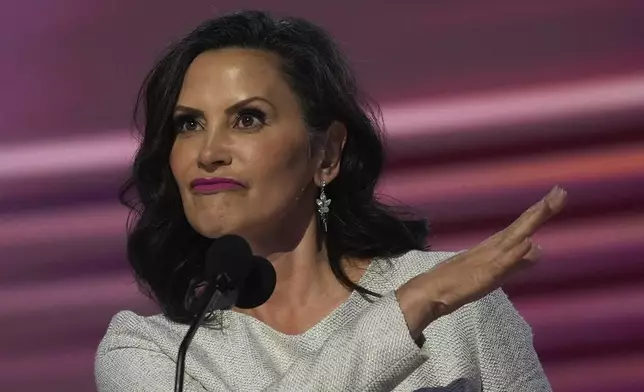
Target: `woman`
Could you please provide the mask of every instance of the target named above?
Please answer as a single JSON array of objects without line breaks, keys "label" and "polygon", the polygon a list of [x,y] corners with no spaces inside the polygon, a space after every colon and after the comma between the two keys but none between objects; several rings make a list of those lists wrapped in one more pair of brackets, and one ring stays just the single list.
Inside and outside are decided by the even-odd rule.
[{"label": "woman", "polygon": [[[539,252],[529,236],[563,207],[567,194],[557,187],[507,228],[470,250],[456,254],[425,251],[426,222],[399,215],[375,199],[374,189],[383,165],[383,151],[375,118],[361,98],[350,70],[334,43],[323,30],[301,19],[274,20],[262,12],[242,12],[207,21],[171,47],[147,77],[140,97],[146,122],[130,179],[120,198],[138,214],[128,238],[128,256],[140,283],[162,308],[164,314],[146,318],[127,311],[116,314],[97,352],[96,376],[99,392],[171,390],[177,350],[193,315],[185,301],[190,287],[203,273],[205,251],[215,238],[232,233],[246,238],[254,253],[271,260],[278,278],[272,298],[256,309],[229,309],[215,315],[214,328],[201,328],[189,348],[186,364],[186,391],[547,391],[551,390],[533,347],[531,330],[498,288],[502,281],[515,271],[536,261]],[[125,198],[131,188],[137,193],[135,202]]]}]

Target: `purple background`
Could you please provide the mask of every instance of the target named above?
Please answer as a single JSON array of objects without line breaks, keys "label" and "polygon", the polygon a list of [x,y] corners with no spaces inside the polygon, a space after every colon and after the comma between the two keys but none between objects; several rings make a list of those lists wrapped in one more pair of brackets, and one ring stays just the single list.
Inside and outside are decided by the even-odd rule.
[{"label": "purple background", "polygon": [[[644,391],[644,144],[644,2],[632,0],[567,0],[532,2],[511,0],[406,2],[301,2],[271,0],[269,10],[310,18],[328,28],[347,52],[365,89],[382,104],[389,135],[390,162],[380,190],[425,212],[433,221],[432,243],[438,250],[457,250],[471,246],[503,227],[557,182],[570,190],[569,208],[535,236],[546,252],[542,263],[506,286],[514,302],[534,328],[536,345],[556,392]],[[129,135],[132,104],[142,78],[164,46],[206,17],[238,8],[267,7],[261,1],[143,1],[34,0],[5,4],[0,15],[0,334],[0,389],[10,391],[93,391],[93,355],[112,315],[123,308],[151,314],[155,309],[137,291],[124,258],[125,212],[116,201],[116,189],[126,174],[135,144]]]}]

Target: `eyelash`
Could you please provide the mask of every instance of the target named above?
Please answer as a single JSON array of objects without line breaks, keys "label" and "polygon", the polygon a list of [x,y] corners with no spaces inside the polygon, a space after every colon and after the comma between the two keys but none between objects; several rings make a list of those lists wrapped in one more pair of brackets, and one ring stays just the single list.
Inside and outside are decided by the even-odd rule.
[{"label": "eyelash", "polygon": [[246,116],[250,116],[259,121],[260,125],[258,126],[253,126],[241,129],[249,129],[260,128],[267,124],[267,117],[266,113],[259,109],[255,108],[245,108],[240,110],[237,114],[233,123],[233,127],[238,127],[241,121],[242,117]]},{"label": "eyelash", "polygon": [[[237,113],[233,121],[233,127],[242,129],[243,130],[250,130],[260,128],[267,124],[267,117],[266,113],[259,109],[255,108],[243,108]],[[195,116],[188,114],[179,115],[173,118],[173,125],[176,133],[191,132],[198,130],[196,129],[187,129],[185,128],[188,123],[194,123],[197,128],[199,126],[204,127]],[[259,121],[259,125],[250,126],[248,127],[240,127],[240,123],[245,116],[249,116],[258,121]]]},{"label": "eyelash", "polygon": [[194,116],[186,114],[184,115],[179,115],[173,118],[173,126],[176,133],[191,132],[195,130],[189,130],[185,129],[186,124],[189,122],[195,123],[197,127],[202,125]]}]

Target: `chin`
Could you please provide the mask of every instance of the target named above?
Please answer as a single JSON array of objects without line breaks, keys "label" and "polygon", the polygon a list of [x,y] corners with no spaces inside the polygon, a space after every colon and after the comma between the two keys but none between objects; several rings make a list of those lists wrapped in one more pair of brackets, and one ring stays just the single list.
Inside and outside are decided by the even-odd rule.
[{"label": "chin", "polygon": [[199,234],[205,237],[213,239],[220,237],[227,234],[234,234],[234,230],[230,230],[220,226],[220,225],[215,226],[211,225],[198,225],[193,227]]},{"label": "chin", "polygon": [[214,239],[226,234],[230,233],[229,227],[231,227],[220,220],[222,219],[208,219],[208,217],[201,216],[197,218],[192,218],[188,217],[188,222],[190,225],[196,232],[205,237]]},{"label": "chin", "polygon": [[188,222],[195,231],[206,238],[215,239],[228,234],[233,234],[238,235],[250,242],[252,237],[256,235],[256,229],[264,227],[260,223],[254,220],[248,220],[246,216],[238,214],[223,214],[219,211],[207,210],[202,210],[195,214],[193,210],[186,214]]},{"label": "chin", "polygon": [[230,233],[235,224],[230,220],[231,216],[215,209],[189,208],[184,210],[185,216],[189,224],[196,232],[205,237],[213,239]]},{"label": "chin", "polygon": [[213,221],[203,221],[194,223],[190,222],[193,229],[201,235],[207,238],[215,239],[228,234],[235,234],[246,238],[245,232],[242,228],[237,225],[231,224],[227,224],[227,222],[222,222],[221,220],[213,224]]}]

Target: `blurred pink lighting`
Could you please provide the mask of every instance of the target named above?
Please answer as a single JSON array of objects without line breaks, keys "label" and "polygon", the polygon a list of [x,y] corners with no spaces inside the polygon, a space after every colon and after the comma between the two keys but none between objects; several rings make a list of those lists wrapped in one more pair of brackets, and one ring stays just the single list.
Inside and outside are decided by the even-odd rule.
[{"label": "blurred pink lighting", "polygon": [[[383,115],[388,134],[393,140],[410,136],[457,132],[467,129],[551,119],[581,116],[591,113],[604,113],[644,108],[644,74],[630,77],[551,86],[507,92],[460,97],[432,101],[391,104],[383,107]],[[107,136],[49,140],[18,146],[0,146],[0,181],[31,176],[35,177],[62,174],[67,175],[127,167],[137,146],[134,138],[122,130],[103,133]]]}]

